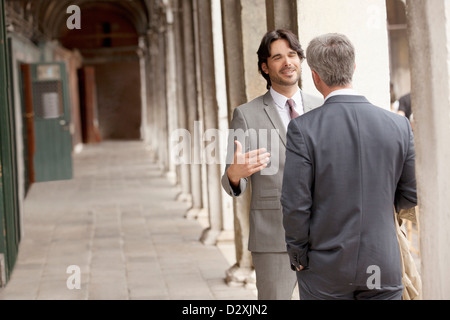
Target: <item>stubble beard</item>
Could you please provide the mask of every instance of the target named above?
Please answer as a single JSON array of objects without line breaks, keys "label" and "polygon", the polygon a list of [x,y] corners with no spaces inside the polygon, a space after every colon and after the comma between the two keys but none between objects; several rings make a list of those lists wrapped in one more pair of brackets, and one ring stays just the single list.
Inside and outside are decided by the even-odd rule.
[{"label": "stubble beard", "polygon": [[301,71],[295,68],[296,69],[294,69],[297,74],[296,76],[290,79],[287,79],[283,78],[283,74],[281,73],[285,70],[284,69],[280,70],[279,75],[273,80],[271,81],[281,86],[290,86],[297,85],[301,77]]}]

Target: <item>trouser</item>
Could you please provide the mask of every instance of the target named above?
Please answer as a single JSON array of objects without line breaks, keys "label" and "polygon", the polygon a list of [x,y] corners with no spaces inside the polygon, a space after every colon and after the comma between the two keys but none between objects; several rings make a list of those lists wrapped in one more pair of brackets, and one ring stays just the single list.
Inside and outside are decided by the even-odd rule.
[{"label": "trouser", "polygon": [[255,268],[256,280],[256,285],[258,293],[258,300],[292,300],[293,291],[297,282],[296,273],[291,270],[289,257],[287,252],[276,253],[252,252],[253,264]]},{"label": "trouser", "polygon": [[403,292],[403,285],[393,286],[382,286],[379,288],[370,289],[366,286],[345,285],[341,284],[335,284],[325,281],[324,278],[308,269],[297,272],[300,296],[302,300],[401,300]]}]

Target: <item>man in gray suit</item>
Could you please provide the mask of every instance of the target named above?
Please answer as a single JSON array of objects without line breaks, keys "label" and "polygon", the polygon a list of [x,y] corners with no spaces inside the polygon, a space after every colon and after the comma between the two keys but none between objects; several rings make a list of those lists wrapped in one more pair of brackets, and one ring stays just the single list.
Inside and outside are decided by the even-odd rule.
[{"label": "man in gray suit", "polygon": [[[296,283],[296,276],[290,271],[284,236],[280,198],[284,163],[287,126],[291,118],[308,111],[322,103],[322,99],[306,95],[299,88],[298,84],[301,74],[301,63],[304,58],[304,53],[295,35],[287,30],[270,31],[263,37],[258,52],[258,64],[260,72],[267,82],[267,93],[235,109],[230,127],[235,132],[229,136],[226,170],[221,180],[224,190],[234,198],[243,194],[251,181],[250,227],[248,248],[251,252],[256,274],[256,282],[258,293],[258,299],[269,300],[277,299],[290,300]],[[293,104],[292,117],[289,103]]]},{"label": "man in gray suit", "polygon": [[354,46],[343,34],[328,34],[312,39],[307,50],[307,61],[311,68],[314,83],[325,99],[324,105],[290,122],[287,134],[286,158],[281,199],[282,203],[287,247],[291,262],[291,268],[297,271],[301,299],[401,299],[403,287],[400,256],[394,221],[394,206],[397,211],[413,207],[417,204],[415,172],[415,158],[413,134],[409,122],[406,118],[372,105],[365,97],[356,94],[352,89],[352,78],[355,68]]}]

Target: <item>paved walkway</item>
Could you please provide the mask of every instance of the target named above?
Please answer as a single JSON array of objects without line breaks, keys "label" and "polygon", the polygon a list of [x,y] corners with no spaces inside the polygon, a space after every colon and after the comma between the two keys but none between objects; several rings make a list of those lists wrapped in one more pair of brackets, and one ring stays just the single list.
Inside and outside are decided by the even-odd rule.
[{"label": "paved walkway", "polygon": [[[183,219],[187,208],[186,203],[174,201],[179,191],[164,178],[156,165],[150,161],[150,153],[142,142],[104,142],[97,145],[87,145],[82,152],[74,156],[74,180],[38,183],[32,186],[24,203],[23,233],[18,259],[10,281],[5,288],[0,289],[0,299],[68,299],[72,300],[93,299],[149,299],[256,300],[255,292],[241,287],[229,287],[224,283],[225,272],[232,264],[216,246],[205,246],[198,241],[203,229],[199,221]],[[74,285],[76,272],[67,274],[68,266],[74,266],[80,270],[80,289],[68,289],[67,282]]]}]

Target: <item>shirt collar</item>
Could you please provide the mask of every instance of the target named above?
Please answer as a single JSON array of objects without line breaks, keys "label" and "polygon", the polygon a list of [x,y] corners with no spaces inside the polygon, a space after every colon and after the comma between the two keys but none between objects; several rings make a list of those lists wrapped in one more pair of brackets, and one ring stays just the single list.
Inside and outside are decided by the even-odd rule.
[{"label": "shirt collar", "polygon": [[333,91],[325,98],[324,102],[331,97],[337,95],[358,95],[358,94],[354,89],[348,88],[346,89],[340,89]]},{"label": "shirt collar", "polygon": [[[286,103],[289,98],[281,94],[276,91],[271,87],[270,90],[271,95],[276,104],[278,108],[283,109],[287,108],[286,107]],[[299,88],[298,90],[291,99],[295,100],[296,108],[300,108],[303,106],[301,92]]]}]

